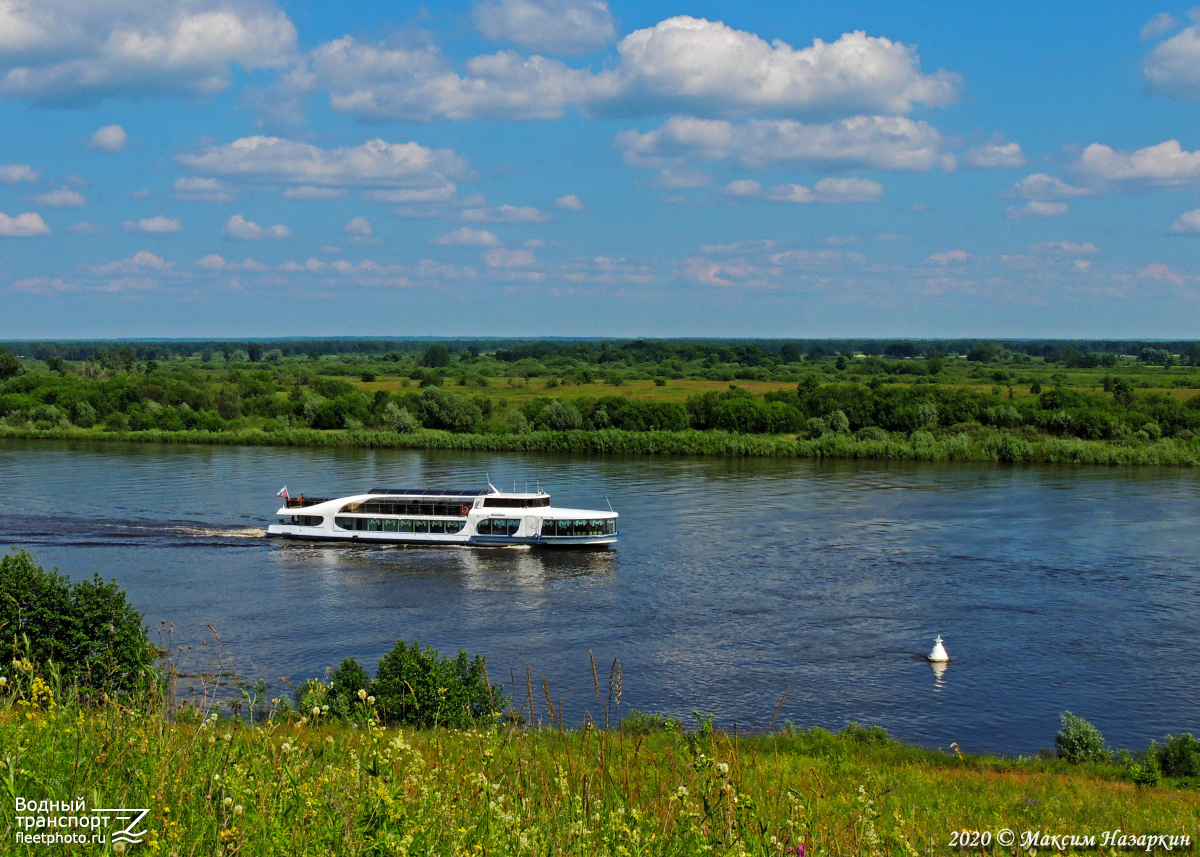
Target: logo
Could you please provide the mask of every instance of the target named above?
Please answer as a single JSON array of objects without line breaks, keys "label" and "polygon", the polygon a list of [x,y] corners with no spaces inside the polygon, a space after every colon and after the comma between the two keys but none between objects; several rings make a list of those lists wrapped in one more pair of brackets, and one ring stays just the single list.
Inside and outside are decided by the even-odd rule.
[{"label": "logo", "polygon": [[141,843],[148,831],[140,826],[149,812],[148,808],[114,808],[88,807],[85,800],[81,798],[62,801],[48,800],[28,800],[18,796],[15,800],[16,841],[22,844],[112,844],[115,850],[123,850],[130,845]]}]

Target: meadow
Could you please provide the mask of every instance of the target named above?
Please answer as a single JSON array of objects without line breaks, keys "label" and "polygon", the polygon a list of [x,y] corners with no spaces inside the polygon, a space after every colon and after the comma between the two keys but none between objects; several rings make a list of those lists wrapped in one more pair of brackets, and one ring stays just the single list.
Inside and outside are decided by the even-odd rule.
[{"label": "meadow", "polygon": [[[9,795],[0,808],[4,841],[14,843],[16,796],[28,801],[85,798],[90,806],[147,808],[145,849],[155,854],[326,855],[909,855],[967,851],[974,853],[1094,852],[1096,847],[998,847],[993,838],[1005,828],[1021,836],[1102,835],[1117,828],[1131,836],[1200,834],[1200,791],[1185,782],[1140,787],[1119,764],[1072,764],[1057,758],[1012,759],[919,749],[889,740],[881,730],[851,726],[839,733],[792,728],[752,735],[715,731],[703,717],[688,731],[660,718],[628,717],[610,727],[563,728],[548,708],[536,725],[505,724],[461,730],[382,727],[365,699],[348,722],[276,709],[255,721],[167,705],[162,697],[84,707],[44,686],[37,694],[8,693],[0,707],[0,779]],[[988,847],[951,848],[965,830],[992,833]],[[6,846],[6,853],[41,854],[45,845]],[[1133,844],[1100,851],[1147,851]]]}]

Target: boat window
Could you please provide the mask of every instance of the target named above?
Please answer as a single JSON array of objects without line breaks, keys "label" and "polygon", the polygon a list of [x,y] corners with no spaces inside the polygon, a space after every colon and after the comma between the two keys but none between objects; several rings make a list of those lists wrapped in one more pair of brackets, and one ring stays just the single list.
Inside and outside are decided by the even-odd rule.
[{"label": "boat window", "polygon": [[411,520],[398,520],[398,532],[405,533],[412,533],[414,522]]},{"label": "boat window", "polygon": [[446,532],[449,534],[455,534],[460,532],[464,529],[466,522],[464,521],[446,521],[445,524]]},{"label": "boat window", "polygon": [[492,497],[485,498],[483,503],[484,507],[491,508],[518,508],[549,507],[551,498],[544,496],[543,497],[527,498],[514,498]]},{"label": "boat window", "polygon": [[545,519],[542,522],[541,531],[541,535],[546,536],[551,536],[556,535],[555,521],[551,520]]},{"label": "boat window", "polygon": [[355,523],[353,518],[338,517],[339,518],[335,518],[335,523],[338,528],[349,530],[353,530],[355,527]]},{"label": "boat window", "polygon": [[385,519],[383,522],[383,530],[386,532],[397,532],[397,527],[398,521],[395,519]]},{"label": "boat window", "polygon": [[388,515],[417,515],[451,517],[462,517],[466,515],[473,503],[474,498],[455,498],[438,501],[424,500],[401,500],[385,499],[346,504],[340,511],[361,514]]},{"label": "boat window", "polygon": [[414,526],[414,533],[429,533],[429,522],[424,520],[418,520],[413,522]]},{"label": "boat window", "polygon": [[377,518],[373,518],[367,520],[367,531],[380,532],[383,530],[383,523],[381,519]]},{"label": "boat window", "polygon": [[432,534],[445,534],[445,522],[439,520],[429,521],[429,532]]},{"label": "boat window", "polygon": [[605,519],[605,535],[611,535],[615,534],[615,527],[616,523],[615,519]]}]

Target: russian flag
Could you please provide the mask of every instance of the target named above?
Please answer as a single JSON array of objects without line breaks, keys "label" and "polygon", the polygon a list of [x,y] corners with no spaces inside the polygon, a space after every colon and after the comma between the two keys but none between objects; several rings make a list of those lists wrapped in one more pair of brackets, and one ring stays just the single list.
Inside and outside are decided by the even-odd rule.
[{"label": "russian flag", "polygon": [[282,497],[286,498],[289,497],[288,491],[285,485],[277,494],[278,497]]}]

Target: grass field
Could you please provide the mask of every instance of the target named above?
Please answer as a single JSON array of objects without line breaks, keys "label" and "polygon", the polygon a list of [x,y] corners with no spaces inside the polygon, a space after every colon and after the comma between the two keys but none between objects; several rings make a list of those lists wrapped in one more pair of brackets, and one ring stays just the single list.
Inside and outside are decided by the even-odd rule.
[{"label": "grass field", "polygon": [[[1136,787],[1118,765],[1073,766],[1056,759],[1010,759],[921,750],[884,739],[876,730],[852,729],[835,735],[819,730],[740,736],[700,727],[687,733],[615,728],[562,729],[548,715],[540,728],[491,727],[468,731],[384,729],[375,724],[369,699],[361,704],[355,725],[278,713],[252,726],[234,718],[208,719],[192,708],[170,720],[156,703],[81,709],[44,691],[34,697],[6,695],[0,707],[0,781],[9,795],[0,808],[4,854],[63,853],[38,845],[16,845],[15,797],[28,801],[85,799],[89,806],[147,808],[145,850],[162,855],[621,855],[797,855],[910,855],[961,852],[996,854],[1059,850],[997,847],[998,832],[1095,835],[1119,828],[1127,835],[1200,835],[1200,791],[1175,784]],[[960,831],[991,832],[989,847],[951,848]],[[1097,853],[1097,848],[1067,848],[1070,853]]]}]

